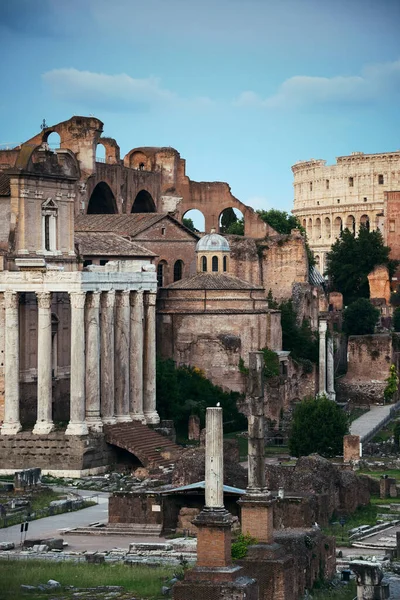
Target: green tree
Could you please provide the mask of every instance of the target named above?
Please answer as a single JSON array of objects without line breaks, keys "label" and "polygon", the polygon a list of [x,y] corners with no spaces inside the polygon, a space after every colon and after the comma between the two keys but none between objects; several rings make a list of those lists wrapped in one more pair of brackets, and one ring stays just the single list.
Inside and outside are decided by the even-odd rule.
[{"label": "green tree", "polygon": [[220,225],[220,229],[221,233],[228,233],[228,230],[231,225],[235,224],[238,220],[237,216],[233,208],[226,208],[222,213]]},{"label": "green tree", "polygon": [[347,434],[349,430],[348,421],[346,414],[335,402],[323,395],[316,398],[308,397],[296,405],[293,415],[289,439],[289,449],[292,456],[306,456],[312,453],[317,453],[325,457],[332,457],[342,453],[343,443],[343,436]]},{"label": "green tree", "polygon": [[368,299],[364,298],[359,298],[359,299],[350,304],[343,312],[343,330],[349,335],[366,335],[374,333],[375,327],[380,315],[380,311],[372,305]]},{"label": "green tree", "polygon": [[286,212],[275,209],[271,209],[267,211],[263,210],[258,210],[256,211],[262,220],[269,224],[275,231],[281,234],[290,234],[292,229],[300,229],[304,234],[305,232],[304,228],[301,225],[297,217],[290,215]]},{"label": "green tree", "polygon": [[389,377],[386,379],[387,385],[384,391],[384,401],[387,403],[391,403],[398,391],[399,378],[398,378],[396,366],[392,363],[390,370]]},{"label": "green tree", "polygon": [[244,219],[240,219],[230,224],[227,228],[225,232],[226,234],[239,235],[243,236],[244,234]]},{"label": "green tree", "polygon": [[393,317],[393,327],[395,332],[400,332],[400,306],[394,310]]},{"label": "green tree", "polygon": [[193,231],[197,231],[195,228],[194,224],[192,219],[190,218],[183,217],[182,222],[184,226]]},{"label": "green tree", "polygon": [[379,230],[369,231],[366,227],[361,226],[357,237],[346,228],[339,239],[333,245],[331,251],[327,253],[326,260],[327,264],[326,271],[330,279],[331,285],[334,290],[342,293],[346,305],[351,303],[358,298],[369,298],[368,274],[378,265],[387,265],[390,277],[394,274],[398,261],[389,259],[390,248],[384,244],[382,235]]}]

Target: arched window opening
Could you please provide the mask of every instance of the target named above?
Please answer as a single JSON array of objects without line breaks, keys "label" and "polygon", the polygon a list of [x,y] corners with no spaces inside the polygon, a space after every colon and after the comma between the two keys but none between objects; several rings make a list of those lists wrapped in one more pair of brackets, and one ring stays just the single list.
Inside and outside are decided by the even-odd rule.
[{"label": "arched window opening", "polygon": [[99,143],[96,148],[96,162],[100,162],[105,163],[106,161],[106,149],[104,145]]},{"label": "arched window opening", "polygon": [[131,213],[149,213],[156,212],[156,207],[153,199],[150,193],[145,190],[141,190],[137,195],[132,206]]},{"label": "arched window opening", "polygon": [[313,229],[312,223],[312,219],[311,218],[308,220],[307,229],[307,235],[309,239],[312,239]]},{"label": "arched window opening", "polygon": [[178,281],[182,279],[183,267],[183,261],[181,260],[177,260],[174,265],[174,282]]},{"label": "arched window opening", "polygon": [[325,220],[325,236],[326,238],[330,238],[331,236],[331,222],[329,218],[330,217],[326,217]]},{"label": "arched window opening", "polygon": [[53,252],[57,250],[57,216],[58,208],[52,198],[48,198],[42,205],[42,243],[44,251]]},{"label": "arched window opening", "polygon": [[356,229],[356,224],[354,216],[350,215],[347,217],[346,224],[346,228],[354,235],[355,235]]},{"label": "arched window opening", "polygon": [[244,235],[244,215],[239,209],[231,207],[226,208],[220,213],[218,222],[219,226],[219,232],[223,234]]},{"label": "arched window opening", "polygon": [[202,258],[202,270],[203,272],[207,272],[207,258],[208,257],[204,256]]},{"label": "arched window opening", "polygon": [[145,169],[145,164],[144,162],[140,162],[139,165],[139,170],[142,171]]},{"label": "arched window opening", "polygon": [[157,270],[157,279],[158,287],[164,287],[164,286],[166,282],[166,271],[167,265],[166,261],[163,260],[158,263]]},{"label": "arched window opening", "polygon": [[336,217],[334,224],[334,234],[336,238],[339,238],[342,232],[343,228],[342,220],[340,217]]},{"label": "arched window opening", "polygon": [[50,150],[54,150],[60,148],[61,144],[61,140],[60,135],[56,132],[51,132],[44,141],[46,142]]},{"label": "arched window opening", "polygon": [[315,255],[314,257],[316,266],[319,271],[320,265],[320,257],[319,255]]},{"label": "arched window opening", "polygon": [[315,220],[314,229],[314,233],[315,239],[317,239],[321,238],[321,220],[322,219],[318,218]]},{"label": "arched window opening", "polygon": [[307,226],[307,222],[306,219],[303,219],[302,225],[305,231],[306,231]]},{"label": "arched window opening", "polygon": [[362,215],[360,219],[360,225],[366,228],[368,232],[369,230],[370,232],[370,220],[368,215]]},{"label": "arched window opening", "polygon": [[212,271],[214,272],[218,272],[218,258],[217,256],[213,256],[212,259]]},{"label": "arched window opening", "polygon": [[205,218],[203,214],[200,210],[196,209],[189,209],[183,216],[182,221],[183,225],[189,229],[195,232],[205,232]]},{"label": "arched window opening", "polygon": [[87,214],[115,214],[118,212],[116,202],[113,194],[109,186],[104,182],[99,182],[95,187],[91,195],[88,206]]},{"label": "arched window opening", "polygon": [[223,258],[223,271],[226,272],[227,270],[227,258],[225,255]]}]

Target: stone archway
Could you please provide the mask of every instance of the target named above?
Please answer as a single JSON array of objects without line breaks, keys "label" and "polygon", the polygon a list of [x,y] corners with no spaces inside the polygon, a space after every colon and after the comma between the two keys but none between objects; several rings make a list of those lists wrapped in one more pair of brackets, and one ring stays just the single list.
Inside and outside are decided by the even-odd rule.
[{"label": "stone archway", "polygon": [[99,182],[95,187],[90,197],[88,205],[87,214],[117,214],[118,212],[116,201],[114,195],[111,190],[107,183],[103,182]]},{"label": "stone archway", "polygon": [[156,206],[154,201],[150,193],[145,190],[141,190],[137,194],[132,206],[131,213],[151,213],[156,212]]}]

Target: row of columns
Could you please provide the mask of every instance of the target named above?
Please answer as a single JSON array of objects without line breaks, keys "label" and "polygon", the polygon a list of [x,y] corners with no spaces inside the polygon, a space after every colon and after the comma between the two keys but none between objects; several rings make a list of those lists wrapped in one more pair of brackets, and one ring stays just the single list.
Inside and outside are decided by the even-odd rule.
[{"label": "row of columns", "polygon": [[334,350],[333,339],[331,335],[327,336],[327,321],[324,319],[320,319],[319,324],[319,395],[326,394],[331,400],[335,400],[336,396],[334,385]]},{"label": "row of columns", "polygon": [[[89,429],[101,432],[103,425],[136,420],[148,423],[157,423],[155,378],[156,362],[155,348],[156,324],[155,312],[156,294],[150,292],[110,291],[70,292],[71,324],[70,420],[66,431],[66,435],[86,435]],[[21,430],[19,414],[19,293],[7,290],[4,294],[5,303],[5,418],[0,433],[12,436]],[[38,292],[38,366],[37,389],[37,420],[33,430],[34,434],[48,434],[53,430],[52,411],[52,353],[51,292]]]}]

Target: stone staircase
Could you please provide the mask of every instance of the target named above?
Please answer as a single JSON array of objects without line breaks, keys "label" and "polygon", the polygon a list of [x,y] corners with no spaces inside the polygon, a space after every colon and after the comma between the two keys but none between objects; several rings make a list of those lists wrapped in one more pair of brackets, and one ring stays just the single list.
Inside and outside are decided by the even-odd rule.
[{"label": "stone staircase", "polygon": [[162,524],[119,523],[95,523],[86,527],[79,527],[72,529],[64,530],[62,535],[82,535],[111,536],[149,537],[160,537],[162,530]]},{"label": "stone staircase", "polygon": [[150,468],[161,467],[165,468],[173,464],[181,452],[182,448],[164,436],[145,425],[137,421],[121,423],[113,425],[108,425],[104,427],[105,438],[106,442],[125,450],[131,453],[139,459],[143,466]]}]

